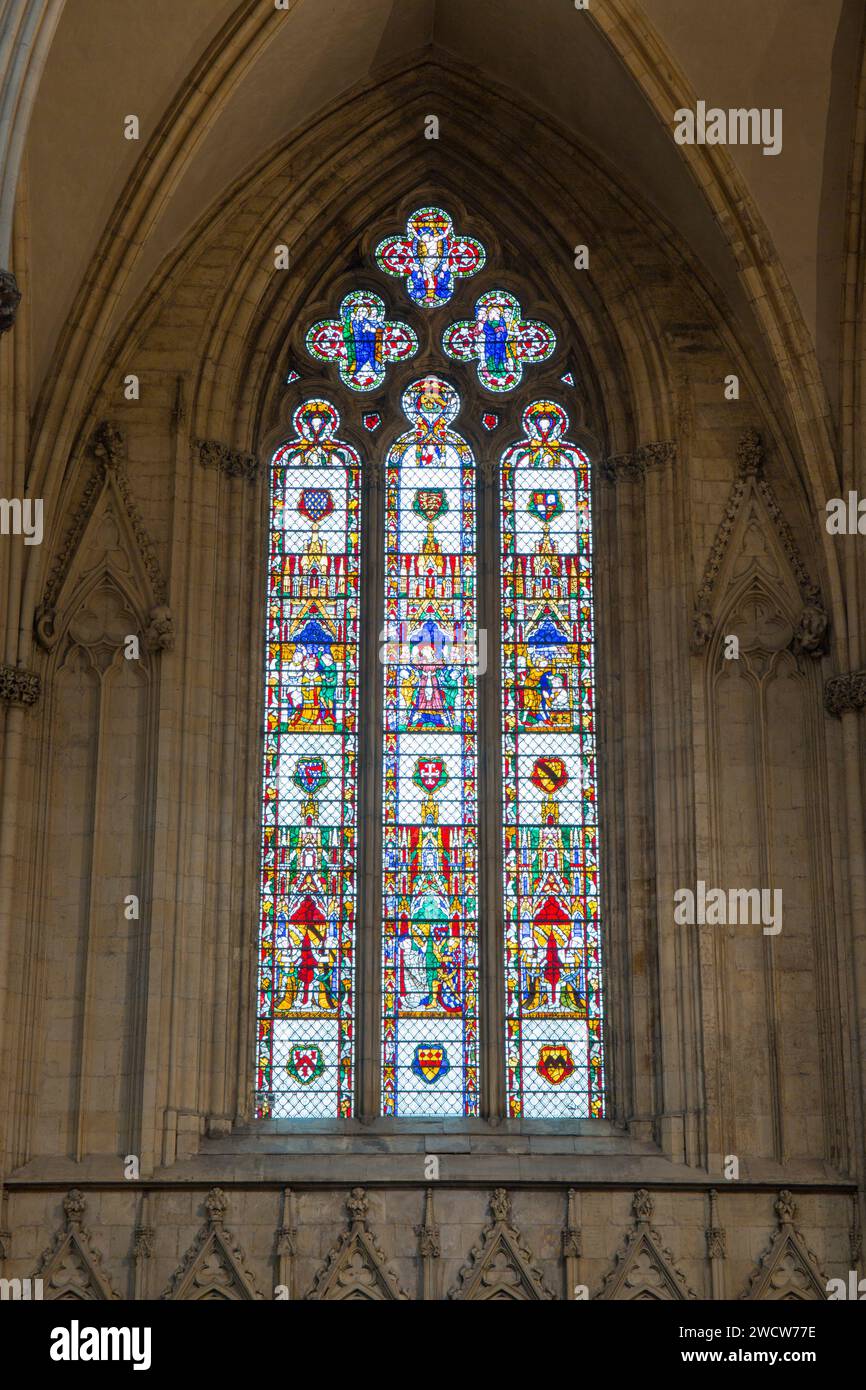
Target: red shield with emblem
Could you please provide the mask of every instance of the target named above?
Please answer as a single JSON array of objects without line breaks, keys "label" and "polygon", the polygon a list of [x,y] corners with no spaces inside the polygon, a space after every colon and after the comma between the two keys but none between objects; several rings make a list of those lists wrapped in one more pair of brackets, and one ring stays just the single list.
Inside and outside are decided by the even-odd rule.
[{"label": "red shield with emblem", "polygon": [[551,1085],[558,1085],[566,1080],[573,1074],[575,1067],[570,1050],[565,1044],[549,1044],[540,1047],[536,1070],[539,1075]]},{"label": "red shield with emblem", "polygon": [[289,1059],[286,1065],[286,1070],[293,1079],[302,1085],[310,1084],[319,1078],[324,1071],[325,1067],[324,1059],[320,1048],[313,1046],[290,1046],[289,1053]]},{"label": "red shield with emblem", "polygon": [[442,787],[448,779],[443,758],[418,758],[413,778],[414,782],[427,792],[431,794]]},{"label": "red shield with emblem", "polygon": [[568,778],[564,760],[558,757],[544,757],[536,759],[529,779],[532,784],[546,795],[551,796],[567,784]]}]

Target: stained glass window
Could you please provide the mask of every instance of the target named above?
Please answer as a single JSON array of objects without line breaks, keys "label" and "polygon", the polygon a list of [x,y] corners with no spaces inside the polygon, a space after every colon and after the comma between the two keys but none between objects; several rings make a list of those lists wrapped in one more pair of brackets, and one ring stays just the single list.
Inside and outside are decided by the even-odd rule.
[{"label": "stained glass window", "polygon": [[569,418],[559,404],[538,399],[523,412],[524,437],[503,454],[501,474],[502,565],[504,862],[507,1086],[509,1115],[529,1118],[601,1116],[603,1107],[602,1024],[594,674],[590,475],[587,457],[565,438]]},{"label": "stained glass window", "polygon": [[[486,929],[505,953],[505,1034],[497,1039],[498,1066],[506,1071],[507,1115],[530,1120],[600,1117],[604,1112],[590,471],[586,455],[567,438],[568,415],[557,402],[538,398],[522,412],[523,436],[501,456],[501,670],[487,677],[501,687],[501,728],[477,728],[477,680],[486,668],[486,633],[477,629],[477,563],[495,592],[494,538],[475,535],[476,463],[468,442],[453,428],[462,406],[458,389],[425,363],[400,398],[408,428],[388,447],[391,402],[381,387],[418,352],[421,312],[449,304],[460,281],[484,268],[483,244],[456,230],[450,212],[430,204],[415,209],[402,232],[377,243],[372,271],[383,293],[361,286],[344,294],[334,316],[306,326],[309,357],[337,368],[335,386],[384,481],[384,593],[368,596],[385,621],[380,643],[385,711],[372,777],[382,780],[382,895],[368,930],[381,921],[381,992],[382,1112],[399,1118],[456,1118],[478,1116],[478,734],[503,775],[502,847],[502,899],[493,893]],[[271,467],[256,1114],[260,1117],[330,1119],[354,1114],[358,664],[378,634],[359,629],[361,568],[375,569],[375,557],[361,551],[359,456],[339,435],[341,419],[332,403],[308,398],[293,415],[294,437],[275,452]],[[501,287],[480,292],[470,311],[426,343],[490,393],[473,418],[485,434],[505,427],[504,393],[527,391],[525,374],[557,352],[555,331]],[[386,276],[403,280],[406,318],[389,316]],[[572,362],[559,365],[556,395],[577,384]],[[372,854],[380,828],[368,823],[359,827]]]},{"label": "stained glass window", "polygon": [[458,320],[447,328],[443,336],[443,349],[448,356],[462,362],[475,361],[479,382],[490,391],[499,393],[514,389],[522,380],[524,363],[540,363],[552,355],[556,346],[556,339],[552,329],[542,321],[523,319],[520,302],[507,291],[495,289],[484,294],[476,301],[473,320]]},{"label": "stained glass window", "polygon": [[476,641],[475,464],[470,447],[450,426],[461,406],[456,390],[433,375],[410,385],[401,400],[411,428],[394,443],[386,459],[383,830],[383,1113],[404,1116],[470,1116],[478,1112],[477,1047],[477,905],[476,680],[471,657]]},{"label": "stained glass window", "polygon": [[307,335],[306,346],[310,355],[323,361],[338,363],[340,377],[344,384],[358,391],[372,391],[383,384],[388,364],[408,360],[417,352],[418,342],[414,330],[404,323],[387,319],[385,302],[373,292],[359,289],[349,293],[339,304],[339,318],[319,321],[311,327]]},{"label": "stained glass window", "polygon": [[264,805],[258,1012],[258,1116],[336,1118],[353,1114],[353,976],[356,839],[356,743],[360,519],[359,460],[357,453],[338,438],[339,416],[334,406],[322,400],[309,399],[294,414],[295,437],[276,451],[271,463],[263,799]]},{"label": "stained glass window", "polygon": [[406,235],[386,238],[376,249],[376,261],[381,269],[391,275],[403,277],[409,297],[421,308],[434,308],[446,304],[453,294],[455,277],[465,277],[477,273],[485,264],[485,252],[480,242],[471,237],[456,234],[449,214],[439,207],[429,206],[415,210],[408,218]]}]

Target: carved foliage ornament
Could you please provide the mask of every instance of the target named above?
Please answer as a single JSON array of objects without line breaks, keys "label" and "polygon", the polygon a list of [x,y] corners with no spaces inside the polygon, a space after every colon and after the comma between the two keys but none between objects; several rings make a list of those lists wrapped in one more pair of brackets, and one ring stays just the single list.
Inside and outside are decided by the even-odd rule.
[{"label": "carved foliage ornament", "polygon": [[866,669],[832,677],[826,682],[824,698],[825,707],[830,714],[838,718],[849,711],[859,711],[866,707]]},{"label": "carved foliage ornament", "polygon": [[38,674],[20,667],[0,663],[0,701],[9,704],[31,706],[38,702],[41,690],[41,680]]},{"label": "carved foliage ornament", "polygon": [[217,469],[229,477],[241,477],[253,483],[258,476],[260,467],[258,457],[254,454],[238,450],[223,442],[212,439],[196,439],[193,444],[200,463],[203,467]]},{"label": "carved foliage ornament", "polygon": [[676,459],[676,444],[671,441],[659,441],[639,446],[634,452],[611,456],[601,462],[599,471],[602,479],[607,483],[614,485],[620,482],[643,481],[648,471],[665,466]]}]

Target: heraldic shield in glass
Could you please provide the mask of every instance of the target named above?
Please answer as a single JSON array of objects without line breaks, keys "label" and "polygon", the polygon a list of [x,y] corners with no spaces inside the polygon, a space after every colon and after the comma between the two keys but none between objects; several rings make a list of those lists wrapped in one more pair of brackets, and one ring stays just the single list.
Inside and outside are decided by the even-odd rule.
[{"label": "heraldic shield in glass", "polygon": [[483,268],[486,256],[482,244],[474,238],[456,234],[451,217],[440,207],[426,206],[410,214],[405,234],[384,239],[376,249],[376,262],[385,273],[404,278],[408,295],[420,308],[436,308],[448,302],[455,290],[455,278],[471,276]]},{"label": "heraldic shield in glass", "polygon": [[590,480],[588,458],[565,438],[569,418],[558,404],[540,399],[522,414],[525,437],[504,452],[501,471],[502,570],[504,862],[507,1092],[510,1116],[527,1118],[598,1117],[603,1113],[602,1014],[599,907]]},{"label": "heraldic shield in glass", "polygon": [[435,376],[414,382],[402,396],[402,407],[412,427],[394,443],[386,459],[383,828],[383,1112],[403,1116],[470,1116],[478,1113],[477,1036],[477,889],[476,670],[475,462],[469,446],[450,426],[461,405],[455,389]]},{"label": "heraldic shield in glass", "polygon": [[270,469],[270,540],[267,609],[261,910],[258,1009],[258,1117],[349,1118],[353,1104],[353,969],[356,880],[356,748],[360,514],[360,462],[356,451],[338,439],[339,415],[330,403],[309,398],[293,415],[296,437],[276,450]]}]

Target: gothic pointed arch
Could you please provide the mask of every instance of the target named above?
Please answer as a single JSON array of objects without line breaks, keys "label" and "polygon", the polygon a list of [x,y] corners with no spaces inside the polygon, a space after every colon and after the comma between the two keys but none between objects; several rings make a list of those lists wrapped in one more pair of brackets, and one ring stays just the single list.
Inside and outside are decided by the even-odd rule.
[{"label": "gothic pointed arch", "polygon": [[456,1284],[447,1296],[452,1299],[466,1301],[547,1301],[556,1297],[546,1286],[536,1260],[513,1221],[511,1198],[505,1189],[497,1188],[492,1192],[489,1203],[490,1219],[482,1231],[480,1243],[473,1247],[468,1260],[461,1270]]},{"label": "gothic pointed arch", "polygon": [[152,542],[132,493],[124,462],[125,440],[122,430],[104,420],[93,433],[88,447],[93,463],[76,510],[51,567],[35,618],[36,636],[47,652],[55,647],[61,629],[97,586],[107,582],[122,595],[139,625],[147,649],[155,651],[171,648],[174,636],[166,584]]},{"label": "gothic pointed arch", "polygon": [[694,1299],[698,1296],[689,1287],[685,1275],[676,1263],[673,1253],[664,1246],[662,1238],[652,1225],[655,1203],[647,1189],[640,1189],[634,1195],[632,1205],[635,1222],[616,1253],[614,1265],[607,1274],[597,1295],[599,1299],[629,1301],[661,1301]]},{"label": "gothic pointed arch", "polygon": [[51,1244],[43,1253],[35,1276],[43,1281],[44,1298],[67,1301],[102,1301],[119,1299],[102,1264],[102,1255],[96,1246],[90,1232],[83,1224],[86,1207],[86,1201],[82,1192],[74,1188],[68,1192],[63,1202],[64,1224],[56,1233]]},{"label": "gothic pointed arch", "polygon": [[242,1301],[263,1299],[263,1295],[258,1291],[255,1276],[250,1268],[243,1250],[225,1223],[229,1203],[225,1192],[218,1188],[212,1188],[205,1199],[206,1220],[161,1296],[174,1301]]},{"label": "gothic pointed arch", "polygon": [[350,1221],[330,1251],[307,1297],[314,1300],[333,1301],[402,1301],[408,1299],[369,1225],[369,1204],[364,1188],[355,1187],[345,1202]]},{"label": "gothic pointed arch", "polygon": [[815,1254],[809,1247],[801,1230],[796,1222],[797,1206],[790,1190],[781,1190],[775,1200],[774,1205],[778,1226],[749,1277],[746,1287],[739,1297],[749,1300],[784,1301],[810,1301],[826,1299],[828,1283]]}]

